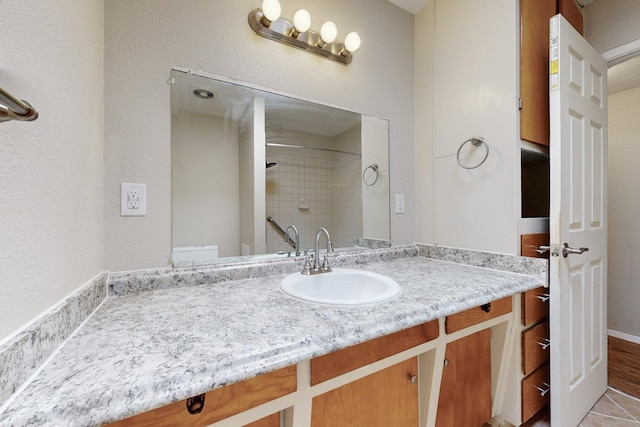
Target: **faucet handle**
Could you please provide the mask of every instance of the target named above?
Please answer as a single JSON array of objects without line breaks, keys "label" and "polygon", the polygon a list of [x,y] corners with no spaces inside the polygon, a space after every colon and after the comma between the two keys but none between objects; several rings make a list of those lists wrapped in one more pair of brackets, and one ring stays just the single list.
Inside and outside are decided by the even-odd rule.
[{"label": "faucet handle", "polygon": [[311,273],[311,268],[310,257],[305,257],[305,261],[301,274],[306,275],[310,275]]},{"label": "faucet handle", "polygon": [[328,272],[332,271],[329,261],[329,259],[327,255],[324,255],[322,266],[322,270],[326,272]]}]

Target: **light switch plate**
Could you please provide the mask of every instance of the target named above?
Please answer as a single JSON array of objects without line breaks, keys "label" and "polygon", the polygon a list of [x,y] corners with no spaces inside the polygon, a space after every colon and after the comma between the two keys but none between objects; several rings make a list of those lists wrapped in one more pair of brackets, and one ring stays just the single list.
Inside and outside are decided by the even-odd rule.
[{"label": "light switch plate", "polygon": [[146,184],[126,183],[121,183],[121,216],[146,216]]},{"label": "light switch plate", "polygon": [[396,194],[395,197],[395,213],[398,214],[404,214],[405,212],[405,195],[403,194]]}]

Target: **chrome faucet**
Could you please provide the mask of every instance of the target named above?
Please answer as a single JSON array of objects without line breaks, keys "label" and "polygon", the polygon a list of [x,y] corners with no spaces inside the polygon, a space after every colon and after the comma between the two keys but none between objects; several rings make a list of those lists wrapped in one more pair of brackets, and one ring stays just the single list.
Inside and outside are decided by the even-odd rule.
[{"label": "chrome faucet", "polygon": [[320,265],[319,258],[320,254],[319,249],[319,245],[320,239],[323,234],[326,236],[326,254],[333,253],[333,249],[332,244],[329,233],[324,227],[317,230],[315,238],[315,246],[313,258],[314,258],[313,267],[310,266],[308,260],[305,264],[305,266],[302,271],[302,274],[309,275],[330,272],[332,271],[331,267],[330,267],[327,255],[325,255],[322,265]]},{"label": "chrome faucet", "polygon": [[289,225],[285,231],[284,242],[288,244],[290,239],[289,232],[289,230],[293,230],[295,238],[295,256],[300,256],[299,233],[297,229],[294,225]]}]

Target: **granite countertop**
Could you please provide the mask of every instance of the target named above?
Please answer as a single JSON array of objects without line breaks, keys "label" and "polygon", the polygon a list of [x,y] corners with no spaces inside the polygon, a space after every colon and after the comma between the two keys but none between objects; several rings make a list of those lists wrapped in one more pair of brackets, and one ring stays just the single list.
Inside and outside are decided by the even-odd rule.
[{"label": "granite countertop", "polygon": [[385,303],[351,307],[327,306],[303,302],[285,295],[277,288],[284,274],[192,286],[156,290],[108,298],[25,387],[0,415],[0,426],[44,425],[77,426],[101,425],[314,357],[543,285],[540,275],[520,274],[413,256],[384,262],[349,266],[388,275],[400,284],[402,292],[398,298]]}]

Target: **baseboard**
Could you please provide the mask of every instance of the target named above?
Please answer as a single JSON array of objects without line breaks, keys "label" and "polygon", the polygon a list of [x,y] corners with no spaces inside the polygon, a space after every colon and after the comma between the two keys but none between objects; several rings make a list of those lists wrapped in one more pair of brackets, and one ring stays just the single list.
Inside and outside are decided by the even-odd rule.
[{"label": "baseboard", "polygon": [[608,336],[609,336],[627,341],[637,344],[640,344],[640,337],[625,333],[609,329],[608,332]]}]

